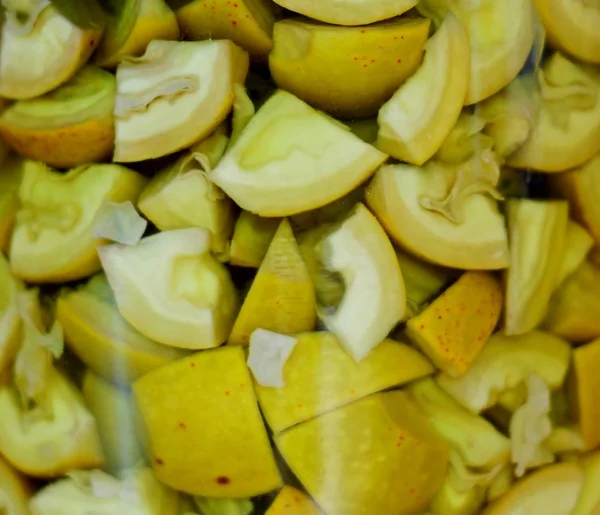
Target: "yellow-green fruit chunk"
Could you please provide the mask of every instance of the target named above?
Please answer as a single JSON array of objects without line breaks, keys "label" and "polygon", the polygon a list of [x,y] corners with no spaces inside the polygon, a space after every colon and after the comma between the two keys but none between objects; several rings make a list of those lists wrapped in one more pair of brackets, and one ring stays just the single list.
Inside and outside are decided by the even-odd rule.
[{"label": "yellow-green fruit chunk", "polygon": [[377,220],[363,204],[359,202],[349,214],[326,234],[318,244],[317,256],[325,270],[340,275],[344,285],[344,293],[337,307],[324,305],[318,307],[318,315],[326,327],[338,337],[343,347],[357,362],[363,359],[385,338],[404,316],[406,309],[406,296],[403,278],[394,249],[385,232]]},{"label": "yellow-green fruit chunk", "polygon": [[182,32],[191,39],[228,39],[243,48],[253,56],[262,57],[266,56],[272,49],[272,32],[275,19],[272,4],[266,0],[240,0],[236,1],[222,0],[195,0],[185,4],[176,11],[177,20]]},{"label": "yellow-green fruit chunk", "polygon": [[230,41],[222,40],[191,42],[154,40],[148,46],[144,55],[121,62],[117,69],[117,94],[115,106],[115,146],[114,161],[119,162],[140,161],[159,157],[181,150],[210,135],[227,116],[233,105],[235,84],[244,82],[248,69],[248,54]]},{"label": "yellow-green fruit chunk", "polygon": [[568,0],[564,1],[558,0],[533,0],[545,28],[549,44],[553,47],[567,53],[580,60],[600,63],[600,36],[597,27],[600,22],[600,12],[598,8],[598,4],[592,1]]},{"label": "yellow-green fruit chunk", "polygon": [[468,411],[447,393],[432,379],[425,379],[408,385],[407,390],[426,413],[434,430],[447,440],[454,452],[458,453],[458,458],[468,467],[479,472],[488,472],[500,465],[508,463],[510,456],[510,441],[485,419]]},{"label": "yellow-green fruit chunk", "polygon": [[369,177],[387,156],[352,134],[348,128],[314,109],[293,95],[279,89],[254,115],[235,143],[229,149],[209,178],[225,191],[239,206],[248,211],[266,217],[288,216],[320,207],[341,197],[355,188]]},{"label": "yellow-green fruit chunk", "polygon": [[79,515],[86,513],[97,515],[114,515],[118,514],[137,515],[179,515],[180,495],[161,484],[149,468],[138,467],[122,471],[117,478],[98,470],[74,470],[69,473],[67,478],[51,483],[40,490],[33,496],[30,502],[31,515]]},{"label": "yellow-green fruit chunk", "polygon": [[600,377],[598,373],[598,369],[600,362],[600,340],[597,339],[573,350],[573,364],[568,382],[569,404],[572,414],[577,422],[586,447],[591,450],[600,444],[600,407],[597,402],[596,389],[600,387]]},{"label": "yellow-green fruit chunk", "polygon": [[148,338],[169,346],[187,349],[202,349],[218,346],[227,339],[238,307],[237,292],[228,271],[210,252],[211,234],[201,227],[162,232],[143,239],[135,246],[116,244],[99,248],[98,252],[121,314],[134,327]]},{"label": "yellow-green fruit chunk", "polygon": [[[28,502],[33,490],[32,486],[29,483],[27,478],[15,469],[0,456],[0,505],[5,511],[6,515],[30,515],[28,507]],[[307,515],[313,515],[308,512]]]},{"label": "yellow-green fruit chunk", "polygon": [[587,342],[600,336],[600,269],[592,263],[586,261],[568,278],[564,282],[551,298],[548,307],[544,327],[549,331],[572,342]]},{"label": "yellow-green fruit chunk", "polygon": [[[29,515],[28,503],[32,493],[33,489],[27,478],[14,468],[0,456],[0,506],[6,511],[6,515]],[[308,512],[307,515],[313,515]]]},{"label": "yellow-green fruit chunk", "polygon": [[172,165],[161,171],[153,177],[141,194],[138,204],[140,211],[158,228],[163,231],[193,227],[202,227],[208,229],[212,236],[211,247],[214,253],[220,256],[226,255],[234,221],[234,207],[232,202],[221,190],[208,180],[207,174],[219,161],[228,144],[228,138],[225,132],[225,128],[222,124],[210,137],[193,147]]},{"label": "yellow-green fruit chunk", "polygon": [[430,300],[438,294],[449,283],[461,273],[452,269],[446,269],[421,260],[409,253],[396,249],[396,254],[404,280],[406,292],[407,303],[405,319],[411,318],[419,314],[425,307]]},{"label": "yellow-green fruit chunk", "polygon": [[417,7],[421,12],[438,20],[449,10],[455,14],[467,32],[470,44],[471,56],[469,86],[465,101],[467,105],[475,104],[499,91],[513,80],[524,65],[532,47],[536,33],[535,12],[531,0],[507,0],[500,2],[493,0],[484,0],[474,3],[467,0],[422,0]]},{"label": "yellow-green fruit chunk", "polygon": [[600,153],[581,166],[569,171],[552,176],[552,188],[559,194],[568,200],[571,209],[575,218],[589,230],[597,244],[600,243],[600,207],[597,200],[600,189]]},{"label": "yellow-green fruit chunk", "polygon": [[457,121],[464,103],[468,85],[470,56],[469,42],[466,32],[454,15],[450,11],[441,26],[425,46],[425,56],[418,71],[408,79],[380,109],[378,117],[379,128],[377,147],[383,151],[400,160],[421,166],[437,152]]},{"label": "yellow-green fruit chunk", "polygon": [[45,406],[34,408],[33,411],[24,409],[17,389],[11,385],[3,385],[0,389],[0,409],[3,415],[0,430],[0,453],[15,467],[28,475],[38,477],[54,477],[62,475],[74,469],[99,467],[103,465],[104,460],[95,420],[85,405],[80,393],[60,372],[52,368],[45,384]]},{"label": "yellow-green fruit chunk", "polygon": [[278,4],[290,10],[314,19],[336,25],[364,25],[398,16],[410,10],[417,4],[419,0],[392,0],[384,2],[375,2],[368,0],[323,0],[316,2],[309,0],[277,0]]},{"label": "yellow-green fruit chunk", "polygon": [[264,515],[322,515],[321,511],[317,506],[307,495],[293,487],[285,485],[280,491]]},{"label": "yellow-green fruit chunk", "polygon": [[113,114],[116,91],[116,82],[113,75],[97,67],[89,65],[83,68],[70,80],[58,88],[38,98],[17,101],[0,114],[0,132],[9,145],[21,155],[56,167],[67,168],[104,160],[112,154],[114,143],[114,125]]},{"label": "yellow-green fruit chunk", "polygon": [[259,268],[267,252],[273,238],[280,224],[281,220],[276,218],[263,218],[243,210],[236,221],[230,246],[229,257],[230,265],[255,268]]},{"label": "yellow-green fruit chunk", "polygon": [[420,65],[429,30],[429,21],[424,19],[408,19],[400,18],[393,21],[359,27],[341,27],[294,19],[281,20],[275,24],[273,33],[274,47],[269,56],[269,64],[272,77],[278,86],[294,94],[314,107],[344,118],[365,117],[375,115],[382,104],[388,100],[403,82],[415,72]]},{"label": "yellow-green fruit chunk", "polygon": [[453,378],[443,373],[436,378],[439,385],[472,412],[479,413],[497,404],[505,392],[509,392],[520,386],[531,374],[538,375],[553,392],[562,386],[568,370],[571,354],[571,349],[568,342],[551,334],[540,331],[531,331],[521,336],[507,336],[501,333],[496,333],[492,335],[468,371],[460,377]]},{"label": "yellow-green fruit chunk", "polygon": [[467,110],[463,110],[458,120],[434,156],[433,159],[450,164],[460,164],[470,159],[475,155],[494,146],[494,140],[482,132],[486,125],[485,119],[478,114],[472,114]]},{"label": "yellow-green fruit chunk", "polygon": [[20,208],[11,241],[9,252],[12,272],[16,276],[31,282],[61,282],[82,278],[99,270],[100,264],[95,248],[102,242],[94,238],[93,230],[96,214],[105,202],[136,201],[147,180],[138,173],[118,165],[110,164],[97,164],[75,168],[66,173],[54,172],[40,162],[26,161],[24,165],[24,176],[19,191]]},{"label": "yellow-green fruit chunk", "polygon": [[586,454],[581,457],[580,462],[582,468],[584,472],[584,481],[578,497],[577,503],[571,515],[594,515],[600,507],[600,452],[595,452]]},{"label": "yellow-green fruit chunk", "polygon": [[363,201],[366,184],[365,182],[345,195],[326,205],[316,209],[296,214],[290,218],[292,225],[297,229],[301,231],[306,231],[317,228],[325,224],[329,224],[338,221],[350,213],[357,203]]},{"label": "yellow-green fruit chunk", "polygon": [[584,262],[588,254],[594,245],[594,240],[588,231],[576,222],[569,220],[567,227],[565,239],[563,260],[560,267],[556,281],[557,286],[561,285],[567,277],[571,276]]},{"label": "yellow-green fruit chunk", "polygon": [[505,334],[510,335],[524,334],[540,325],[544,318],[563,261],[569,210],[568,203],[563,201],[540,201],[525,199],[507,201],[507,216],[509,235],[511,260],[507,273],[505,320]]},{"label": "yellow-green fruit chunk", "polygon": [[[370,512],[385,515],[405,515],[423,513],[444,480],[448,456],[448,444],[434,432],[424,414],[405,392],[395,391],[372,395],[291,428],[275,437],[276,445],[288,465],[317,503],[330,515],[365,515]],[[333,467],[340,472],[332,475]]]},{"label": "yellow-green fruit chunk", "polygon": [[197,495],[212,497],[249,497],[263,494],[281,486],[281,480],[258,407],[242,347],[225,347],[199,353],[152,371],[134,384],[133,391],[149,436],[154,471],[161,482],[178,490]]},{"label": "yellow-green fruit chunk", "polygon": [[254,330],[260,328],[283,334],[292,334],[314,330],[317,316],[315,294],[312,283],[288,220],[284,218],[281,222],[236,319],[227,342],[232,345],[247,345]]},{"label": "yellow-green fruit chunk", "polygon": [[108,380],[126,387],[133,381],[153,369],[185,356],[185,352],[158,343],[146,337],[130,325],[119,312],[114,295],[104,275],[95,275],[83,286],[75,290],[63,292],[57,300],[55,316],[63,328],[66,344],[81,360],[87,367]]},{"label": "yellow-green fruit chunk", "polygon": [[11,275],[8,261],[0,251],[0,375],[4,374],[7,368],[14,358],[20,345],[21,327],[20,311],[18,302],[18,296],[24,287],[21,282],[16,279]]},{"label": "yellow-green fruit chunk", "polygon": [[115,67],[124,59],[130,57],[136,57],[143,54],[148,44],[154,40],[177,40],[181,37],[175,15],[163,0],[126,0],[119,5],[119,11],[110,17],[101,43],[96,53],[95,58],[97,64],[104,67]]},{"label": "yellow-green fruit chunk", "polygon": [[371,351],[365,359],[358,364],[346,353],[338,340],[333,334],[325,332],[315,332],[298,335],[296,344],[285,366],[283,375],[285,386],[281,388],[264,387],[256,383],[255,387],[261,408],[269,425],[274,432],[278,433],[296,424],[307,420],[371,394],[407,383],[433,373],[433,367],[423,356],[409,346],[392,340],[386,339]]},{"label": "yellow-green fruit chunk", "polygon": [[96,420],[99,435],[106,461],[106,468],[112,472],[117,472],[122,469],[133,467],[143,462],[144,458],[134,424],[134,406],[130,391],[118,387],[92,372],[88,370],[83,377],[82,392],[88,407]]},{"label": "yellow-green fruit chunk", "polygon": [[561,515],[571,514],[576,504],[584,479],[584,475],[579,465],[575,463],[562,463],[546,466],[525,477],[515,484],[502,496],[491,504],[483,511],[483,515],[501,515],[530,514]]},{"label": "yellow-green fruit chunk", "polygon": [[68,20],[49,2],[33,1],[35,2],[6,1],[5,5],[6,21],[2,26],[2,47],[0,51],[0,96],[15,99],[33,98],[44,94],[67,82],[85,63],[100,41],[102,30],[97,28],[85,29],[78,27]]},{"label": "yellow-green fruit chunk", "polygon": [[581,165],[600,151],[600,77],[591,69],[568,59],[560,53],[554,53],[545,63],[539,77],[541,107],[534,127],[528,139],[507,161],[510,166],[550,173],[561,172]]},{"label": "yellow-green fruit chunk", "polygon": [[512,154],[526,142],[535,125],[542,102],[539,92],[539,84],[537,72],[523,75],[517,77],[503,89],[494,95],[476,105],[476,118],[483,121],[485,125],[483,129],[484,134],[492,139],[495,151],[501,158],[505,159]]},{"label": "yellow-green fruit chunk", "polygon": [[471,271],[462,275],[459,280],[432,302],[423,312],[409,320],[406,325],[406,334],[433,362],[440,369],[452,377],[458,377],[465,373],[479,354],[498,323],[503,305],[503,294],[501,285],[490,273]]},{"label": "yellow-green fruit chunk", "polygon": [[23,175],[24,167],[24,160],[17,157],[11,157],[1,164],[0,177],[0,251],[6,251],[8,248],[15,220],[16,214],[19,208],[18,192]]},{"label": "yellow-green fruit chunk", "polygon": [[392,240],[418,257],[443,266],[462,269],[501,269],[507,267],[509,258],[507,235],[504,217],[498,209],[496,188],[500,174],[497,159],[489,150],[460,165],[449,165],[432,161],[422,168],[403,164],[386,166],[379,169],[366,191],[366,201],[381,223]]}]

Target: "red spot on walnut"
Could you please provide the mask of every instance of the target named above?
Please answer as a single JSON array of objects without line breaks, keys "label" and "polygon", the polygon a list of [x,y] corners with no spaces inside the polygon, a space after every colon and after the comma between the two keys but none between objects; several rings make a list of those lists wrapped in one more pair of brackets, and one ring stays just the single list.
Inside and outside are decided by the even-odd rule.
[{"label": "red spot on walnut", "polygon": [[397,63],[401,63],[403,61],[401,59],[397,59]]},{"label": "red spot on walnut", "polygon": [[164,461],[160,458],[156,457],[158,458],[155,458],[155,463],[158,465],[162,465],[160,466],[164,465]]},{"label": "red spot on walnut", "polygon": [[230,483],[230,479],[226,476],[220,476],[216,478],[216,482],[221,485],[226,485]]},{"label": "red spot on walnut", "polygon": [[225,391],[225,395],[228,396],[230,395],[230,392],[229,391]]},{"label": "red spot on walnut", "polygon": [[231,22],[233,27],[236,27],[237,25],[237,21],[232,20]]},{"label": "red spot on walnut", "polygon": [[185,429],[186,429],[186,425],[182,422],[181,421],[178,425],[180,428]]}]

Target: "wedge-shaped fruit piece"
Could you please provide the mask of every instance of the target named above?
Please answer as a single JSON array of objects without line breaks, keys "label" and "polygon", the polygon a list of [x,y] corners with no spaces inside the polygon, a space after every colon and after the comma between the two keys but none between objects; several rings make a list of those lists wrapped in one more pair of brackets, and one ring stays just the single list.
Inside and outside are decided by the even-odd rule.
[{"label": "wedge-shaped fruit piece", "polygon": [[110,156],[113,148],[114,134],[113,114],[116,89],[116,82],[113,75],[94,66],[85,66],[73,78],[58,88],[38,98],[18,101],[4,110],[0,116],[0,132],[9,145],[22,155],[57,167],[66,168],[102,160]]},{"label": "wedge-shaped fruit piece", "polygon": [[223,0],[216,0],[209,2],[202,0],[194,0],[187,2],[177,2],[183,5],[176,10],[177,20],[182,31],[189,39],[228,39],[243,48],[253,56],[262,57],[266,56],[272,49],[272,32],[275,19],[272,4],[266,0],[241,0],[234,2]]},{"label": "wedge-shaped fruit piece", "polygon": [[410,10],[417,4],[417,0],[393,0],[382,3],[362,0],[357,1],[351,0],[325,0],[318,2],[307,0],[277,0],[278,4],[290,10],[318,20],[336,25],[345,25],[349,26],[364,25],[394,17],[402,14]]},{"label": "wedge-shaped fruit piece", "polygon": [[451,164],[460,164],[470,159],[475,155],[485,150],[491,149],[494,145],[494,140],[482,132],[486,125],[486,120],[478,114],[472,114],[467,110],[463,110],[457,122],[433,157],[436,160]]},{"label": "wedge-shaped fruit piece", "polygon": [[3,164],[0,173],[0,251],[7,251],[15,220],[16,214],[19,208],[18,191],[23,176],[24,166],[24,162],[21,158],[11,157]]},{"label": "wedge-shaped fruit piece", "polygon": [[559,389],[564,381],[570,361],[570,345],[565,341],[551,334],[538,331],[531,331],[521,336],[507,336],[499,332],[492,335],[468,371],[461,377],[455,379],[443,373],[436,378],[440,386],[471,411],[478,413],[497,404],[502,394],[517,387],[532,373],[541,377],[552,391]]},{"label": "wedge-shaped fruit piece", "polygon": [[230,246],[229,255],[231,265],[255,268],[260,266],[267,252],[273,238],[280,224],[280,220],[276,218],[263,218],[246,211],[242,211],[236,221]]},{"label": "wedge-shaped fruit piece", "polygon": [[588,453],[582,456],[580,462],[584,472],[584,481],[580,492],[576,506],[571,515],[594,515],[600,507],[600,490],[598,487],[600,484],[600,452],[596,452]]},{"label": "wedge-shaped fruit piece", "polygon": [[117,4],[118,10],[108,21],[102,41],[95,55],[95,60],[98,65],[105,67],[115,67],[125,58],[143,54],[148,44],[154,40],[177,40],[181,37],[175,15],[163,0],[126,0]]},{"label": "wedge-shaped fruit piece", "polygon": [[597,201],[597,196],[600,191],[600,153],[581,166],[564,173],[558,174],[552,178],[552,186],[555,192],[566,198],[569,202],[572,211],[575,218],[583,224],[590,232],[594,238],[597,244],[600,243],[600,207]]},{"label": "wedge-shaped fruit piece", "polygon": [[405,319],[411,318],[417,315],[427,306],[429,301],[436,296],[454,279],[459,276],[460,272],[450,269],[445,269],[421,260],[406,252],[396,249],[396,254],[399,262],[405,285],[407,304],[406,308]]},{"label": "wedge-shaped fruit piece", "polygon": [[322,238],[318,245],[317,255],[325,270],[339,274],[343,280],[345,291],[339,305],[333,310],[325,306],[319,307],[319,316],[327,328],[336,335],[347,352],[357,361],[364,359],[372,349],[384,339],[404,316],[406,307],[406,298],[404,284],[399,264],[393,248],[382,227],[364,205],[359,203],[347,217],[332,227],[331,231]]},{"label": "wedge-shaped fruit piece", "polygon": [[98,252],[121,314],[130,324],[147,337],[170,346],[191,349],[200,349],[214,347],[224,342],[229,334],[238,306],[236,289],[231,280],[228,270],[210,254],[210,234],[206,229],[191,228],[164,232],[142,239],[140,243],[133,247],[117,244],[99,248]]},{"label": "wedge-shaped fruit piece", "polygon": [[476,119],[482,120],[484,125],[483,133],[492,139],[495,152],[503,159],[512,154],[522,145],[526,142],[535,125],[541,105],[541,99],[538,91],[539,87],[538,76],[532,72],[514,79],[508,86],[489,98],[476,105]]},{"label": "wedge-shaped fruit piece", "polygon": [[504,219],[498,209],[497,202],[486,194],[491,193],[496,196],[495,189],[499,176],[498,163],[491,153],[487,152],[459,166],[431,162],[423,168],[407,165],[395,165],[383,167],[378,171],[367,189],[366,198],[368,204],[393,240],[419,257],[444,266],[466,269],[499,269],[507,267],[509,258],[507,236]]},{"label": "wedge-shaped fruit piece", "polygon": [[251,334],[256,329],[260,328],[283,334],[291,334],[313,330],[316,322],[316,307],[315,294],[311,280],[288,221],[282,220],[241,308],[229,336],[228,343],[234,345],[247,345]]},{"label": "wedge-shaped fruit piece", "polygon": [[197,496],[193,496],[193,501],[200,515],[251,515],[254,511],[254,505],[250,499],[218,498],[211,497],[211,498]]},{"label": "wedge-shaped fruit piece", "polygon": [[417,165],[422,165],[437,152],[458,119],[465,99],[469,77],[470,50],[468,37],[457,18],[450,11],[439,29],[427,43],[424,60],[417,72],[402,85],[387,103],[383,105],[378,114],[379,129],[377,147],[396,158]]},{"label": "wedge-shaped fruit piece", "polygon": [[543,320],[563,262],[569,208],[568,203],[563,201],[541,201],[525,199],[514,199],[507,202],[507,214],[509,233],[511,261],[507,273],[505,321],[505,334],[510,335],[523,334],[537,327]]},{"label": "wedge-shaped fruit piece", "polygon": [[134,407],[130,391],[119,388],[91,371],[87,371],[84,376],[82,386],[82,393],[87,404],[97,423],[100,438],[106,461],[106,468],[112,472],[117,472],[123,469],[133,467],[144,461],[144,457],[138,439],[134,422]]},{"label": "wedge-shaped fruit piece", "polygon": [[433,362],[440,369],[452,377],[459,377],[467,371],[493,331],[499,319],[503,303],[503,295],[501,285],[490,273],[472,271],[466,273],[428,306],[423,312],[408,321],[406,327],[406,334]]},{"label": "wedge-shaped fruit piece", "polygon": [[296,95],[314,107],[344,118],[357,118],[375,115],[384,102],[388,100],[403,82],[415,72],[420,65],[429,30],[429,20],[414,18],[398,18],[393,21],[361,27],[341,27],[294,19],[288,19],[277,22],[274,27],[274,47],[269,56],[270,73],[278,86]]},{"label": "wedge-shaped fruit piece", "polygon": [[53,172],[40,162],[26,161],[24,167],[24,176],[19,192],[20,207],[10,246],[11,270],[16,276],[32,282],[61,282],[84,277],[100,269],[100,264],[96,252],[97,240],[93,237],[92,230],[96,214],[104,202],[122,202],[128,200],[135,202],[147,180],[142,175],[121,166],[112,164],[99,164],[75,168],[66,173]]},{"label": "wedge-shaped fruit piece", "polygon": [[555,53],[545,63],[543,70],[540,74],[541,98],[541,108],[535,125],[528,139],[508,160],[508,164],[517,168],[533,169],[542,172],[560,172],[583,164],[600,150],[600,80],[596,74],[587,68],[570,61],[560,53]]},{"label": "wedge-shaped fruit piece", "polygon": [[370,352],[364,360],[357,364],[344,350],[339,341],[333,334],[325,332],[299,334],[298,340],[284,368],[284,388],[272,388],[255,385],[256,391],[264,415],[272,430],[278,433],[294,425],[373,393],[391,388],[431,374],[434,370],[430,363],[416,351],[407,345],[386,339]]},{"label": "wedge-shaped fruit piece", "polygon": [[548,308],[544,326],[549,331],[572,342],[586,342],[600,336],[600,269],[591,262],[584,262],[560,287],[551,298]]},{"label": "wedge-shaped fruit piece", "polygon": [[580,466],[575,463],[561,463],[547,466],[523,478],[513,486],[502,496],[491,504],[483,511],[483,515],[502,515],[529,514],[562,515],[571,514],[576,504],[584,479],[584,475]]},{"label": "wedge-shaped fruit piece", "polygon": [[600,340],[597,339],[573,350],[573,365],[568,383],[569,405],[573,415],[578,424],[582,436],[587,448],[592,449],[600,445],[600,408],[597,402],[596,389],[600,387],[600,379],[598,373],[598,367],[600,363]]},{"label": "wedge-shaped fruit piece", "polygon": [[[448,451],[447,443],[429,427],[427,418],[404,391],[394,391],[370,396],[289,429],[275,437],[275,442],[284,459],[309,493],[327,513],[353,515],[365,513],[365,506],[370,512],[385,515],[398,515],[422,513],[443,481],[446,470]],[[330,474],[332,466],[346,473]]]},{"label": "wedge-shaped fruit piece", "polygon": [[4,2],[7,22],[2,25],[2,47],[0,51],[0,96],[9,98],[22,99],[37,97],[54,89],[70,79],[87,60],[99,42],[102,30],[97,28],[83,29],[78,27],[61,15],[51,3],[43,0],[23,2],[13,0]]},{"label": "wedge-shaped fruit piece", "polygon": [[124,470],[118,479],[99,470],[75,470],[70,473],[68,478],[62,479],[46,486],[37,492],[30,501],[31,515],[79,515],[83,513],[94,513],[94,515],[110,515],[118,513],[133,515],[179,515],[179,494],[159,483],[150,468],[139,468]]},{"label": "wedge-shaped fruit piece", "polygon": [[[462,406],[431,379],[425,379],[411,384],[407,389],[429,418],[429,422],[435,431],[448,441],[454,453],[458,454],[465,465],[478,472],[488,472],[507,463],[510,457],[510,441],[485,419],[470,412]],[[452,459],[450,468],[452,471]]]},{"label": "wedge-shaped fruit piece", "polygon": [[596,3],[592,2],[573,0],[562,1],[558,0],[535,0],[535,4],[546,31],[548,42],[551,46],[569,54],[580,60],[600,63],[600,35],[597,30],[597,26],[600,21],[600,12]]},{"label": "wedge-shaped fruit piece", "polygon": [[506,493],[512,485],[514,481],[513,464],[508,464],[501,470],[497,474],[492,481],[486,493],[487,500],[491,503]]},{"label": "wedge-shaped fruit piece", "polygon": [[6,515],[30,515],[28,504],[29,499],[32,494],[33,489],[26,477],[20,473],[2,458],[0,456],[0,492],[1,506],[6,511]]},{"label": "wedge-shaped fruit piece", "polygon": [[209,177],[231,197],[242,208],[259,215],[271,217],[291,215],[320,207],[341,197],[365,181],[387,157],[351,133],[348,128],[315,110],[291,94],[279,89],[256,113],[233,146],[229,148],[222,160]]},{"label": "wedge-shaped fruit piece", "polygon": [[234,207],[232,202],[221,190],[208,180],[207,175],[220,159],[228,143],[225,127],[221,125],[211,136],[182,156],[172,165],[155,175],[141,194],[138,204],[140,211],[162,231],[195,227],[202,227],[208,229],[212,236],[211,249],[218,255],[226,254],[234,222]]},{"label": "wedge-shaped fruit piece", "polygon": [[114,160],[120,162],[139,161],[163,156],[190,146],[195,142],[210,135],[230,112],[234,98],[234,83],[244,82],[248,68],[248,55],[233,43],[226,40],[191,42],[153,40],[142,57],[124,61],[117,67],[117,94],[115,108],[115,149]]},{"label": "wedge-shaped fruit piece", "polygon": [[510,0],[500,3],[493,0],[485,0],[475,3],[464,0],[426,0],[419,3],[418,10],[439,20],[451,8],[467,31],[471,49],[470,78],[465,104],[474,104],[498,92],[515,78],[525,63],[534,42],[535,35],[534,10],[531,0]]},{"label": "wedge-shaped fruit piece", "polygon": [[58,370],[52,369],[45,386],[45,407],[42,412],[38,407],[29,412],[22,407],[17,389],[10,385],[5,385],[0,388],[0,408],[3,414],[3,422],[0,431],[0,451],[15,467],[29,475],[39,477],[59,476],[75,468],[85,468],[101,466],[104,460],[95,421],[75,387]]},{"label": "wedge-shaped fruit piece", "polygon": [[18,296],[23,287],[23,285],[11,275],[8,261],[0,251],[0,374],[4,373],[11,362],[14,358],[20,344],[21,328],[21,323]]},{"label": "wedge-shaped fruit piece", "polygon": [[321,511],[317,506],[306,494],[295,488],[287,485],[282,488],[269,508],[264,515],[322,515]]},{"label": "wedge-shaped fruit piece", "polygon": [[169,486],[191,494],[212,497],[249,497],[265,493],[281,486],[281,480],[257,404],[249,371],[245,363],[244,350],[240,347],[226,347],[199,353],[151,372],[136,382],[133,388],[142,417],[149,435],[154,469],[159,480]]},{"label": "wedge-shaped fruit piece", "polygon": [[483,488],[479,487],[475,487],[466,492],[460,492],[455,489],[447,477],[446,480],[440,489],[429,507],[429,511],[424,515],[473,515],[480,512],[481,508],[485,501],[485,492]]},{"label": "wedge-shaped fruit piece", "polygon": [[66,344],[90,369],[108,380],[124,386],[153,369],[186,355],[183,351],[159,344],[143,335],[131,326],[119,312],[113,293],[104,275],[96,275],[84,286],[76,290],[65,292],[58,299],[56,306],[56,317],[63,327]]},{"label": "wedge-shaped fruit piece", "polygon": [[594,240],[588,231],[579,224],[569,219],[567,227],[565,239],[563,260],[560,267],[556,281],[557,286],[563,283],[565,279],[573,274],[584,262],[588,254],[594,245]]},{"label": "wedge-shaped fruit piece", "polygon": [[547,442],[552,433],[553,426],[551,418],[551,394],[544,380],[536,374],[530,374],[524,383],[527,394],[525,402],[515,410],[510,419],[509,430],[512,450],[511,459],[515,466],[515,473],[516,477],[522,477],[528,469],[534,469],[555,461],[554,453]]},{"label": "wedge-shaped fruit piece", "polygon": [[295,229],[302,231],[308,231],[319,227],[325,224],[329,224],[338,221],[349,213],[358,202],[364,201],[364,195],[366,184],[365,182],[345,195],[322,207],[295,215],[289,218]]}]

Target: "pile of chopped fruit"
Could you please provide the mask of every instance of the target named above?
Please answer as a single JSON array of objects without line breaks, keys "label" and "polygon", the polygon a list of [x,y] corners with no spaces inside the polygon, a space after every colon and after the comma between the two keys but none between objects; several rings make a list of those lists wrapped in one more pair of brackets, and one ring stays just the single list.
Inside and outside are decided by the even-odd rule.
[{"label": "pile of chopped fruit", "polygon": [[251,0],[0,0],[0,514],[19,515],[596,515],[600,514],[600,274],[600,0]]}]

